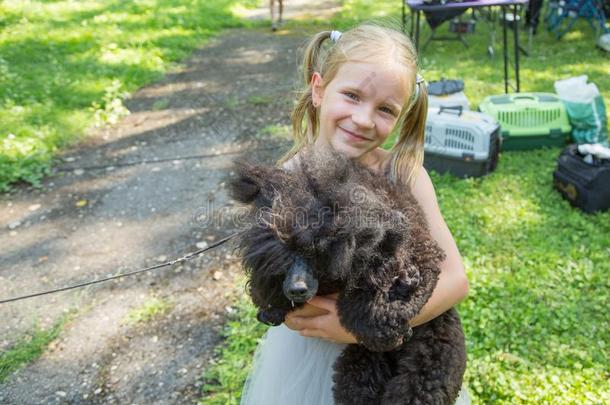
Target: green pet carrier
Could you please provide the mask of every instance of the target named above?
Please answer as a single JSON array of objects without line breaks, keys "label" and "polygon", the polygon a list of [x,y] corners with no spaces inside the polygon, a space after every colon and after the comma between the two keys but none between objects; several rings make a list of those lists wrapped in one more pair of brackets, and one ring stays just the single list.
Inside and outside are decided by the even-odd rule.
[{"label": "green pet carrier", "polygon": [[501,127],[502,145],[502,150],[525,150],[543,147],[564,146],[571,130],[565,106],[555,94],[549,93],[516,93],[507,95],[491,96],[484,99],[480,106],[479,110],[493,117],[499,122]]}]

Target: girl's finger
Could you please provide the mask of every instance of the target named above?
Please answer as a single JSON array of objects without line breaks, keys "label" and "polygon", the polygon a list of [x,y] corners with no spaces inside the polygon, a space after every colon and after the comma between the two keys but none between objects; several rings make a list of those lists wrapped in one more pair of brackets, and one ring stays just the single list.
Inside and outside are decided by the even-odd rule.
[{"label": "girl's finger", "polygon": [[299,327],[299,329],[323,329],[324,325],[324,316],[317,316],[315,317],[298,317],[299,319],[297,320]]},{"label": "girl's finger", "polygon": [[320,329],[323,325],[321,322],[323,321],[322,316],[310,317],[303,317],[291,315],[290,317],[286,317],[285,323],[289,328],[294,330],[311,329]]},{"label": "girl's finger", "polygon": [[299,332],[300,335],[306,337],[314,337],[312,333],[312,330],[308,329],[301,329]]},{"label": "girl's finger", "polygon": [[326,336],[320,330],[316,329],[303,329],[298,332],[302,335],[300,336],[309,337],[326,338]]},{"label": "girl's finger", "polygon": [[287,316],[285,319],[284,324],[290,329],[298,331],[299,330],[303,329],[303,327],[301,323],[302,318],[297,316]]},{"label": "girl's finger", "polygon": [[311,337],[320,338],[330,342],[337,343],[339,343],[338,342],[331,338],[320,330],[314,329],[304,329],[299,332],[301,336],[307,337]]},{"label": "girl's finger", "polygon": [[308,301],[307,302],[311,305],[319,308],[324,309],[331,313],[336,312],[336,300],[330,298],[326,298],[321,296],[314,296],[313,298]]}]

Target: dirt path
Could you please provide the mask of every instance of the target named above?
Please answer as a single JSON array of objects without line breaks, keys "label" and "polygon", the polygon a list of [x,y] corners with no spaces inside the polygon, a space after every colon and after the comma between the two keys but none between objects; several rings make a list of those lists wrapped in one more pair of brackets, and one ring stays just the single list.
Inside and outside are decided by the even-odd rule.
[{"label": "dirt path", "polygon": [[[151,265],[183,255],[231,233],[237,228],[232,218],[236,210],[227,199],[223,182],[235,156],[225,152],[244,151],[272,162],[284,149],[287,143],[260,135],[260,129],[274,125],[287,125],[296,74],[297,52],[307,33],[282,30],[275,35],[264,29],[229,31],[194,54],[184,68],[137,92],[126,104],[132,113],[115,127],[95,134],[88,142],[66,153],[59,172],[45,181],[42,190],[25,190],[0,198],[0,299]],[[184,264],[84,289],[0,305],[0,351],[9,349],[38,325],[47,329],[66,314],[70,315],[59,336],[38,360],[14,373],[0,385],[0,404],[60,403],[189,403],[198,399],[200,378],[219,340],[218,332],[234,295],[239,266],[227,246]],[[332,0],[288,0],[287,18],[300,18],[306,13],[318,15],[336,10]],[[267,9],[253,11],[252,18],[265,15]],[[138,314],[145,320],[134,321]],[[160,313],[147,319],[157,309]]]}]

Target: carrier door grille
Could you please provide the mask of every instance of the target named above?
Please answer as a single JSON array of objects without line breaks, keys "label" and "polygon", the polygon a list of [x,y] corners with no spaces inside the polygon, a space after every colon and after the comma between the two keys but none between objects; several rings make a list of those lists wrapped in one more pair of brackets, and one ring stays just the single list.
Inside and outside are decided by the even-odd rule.
[{"label": "carrier door grille", "polygon": [[529,128],[543,126],[560,119],[560,109],[548,109],[546,110],[536,110],[514,111],[503,111],[499,113],[499,121],[511,126]]},{"label": "carrier door grille", "polygon": [[426,125],[425,128],[425,143],[430,145],[433,143],[432,140],[432,134],[433,130],[431,125]]},{"label": "carrier door grille", "polygon": [[447,128],[445,134],[445,147],[463,150],[473,151],[475,142],[474,135],[467,131],[462,129]]}]

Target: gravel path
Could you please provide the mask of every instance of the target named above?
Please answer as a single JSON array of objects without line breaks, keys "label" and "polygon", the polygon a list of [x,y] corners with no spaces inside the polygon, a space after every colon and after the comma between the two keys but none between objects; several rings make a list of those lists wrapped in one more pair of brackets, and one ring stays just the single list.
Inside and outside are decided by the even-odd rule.
[{"label": "gravel path", "polygon": [[[113,128],[97,132],[83,144],[65,153],[55,175],[45,181],[41,190],[24,189],[0,199],[0,299],[153,265],[186,254],[232,233],[238,227],[234,220],[237,210],[228,199],[223,184],[237,151],[272,162],[286,149],[287,141],[261,134],[261,129],[273,125],[288,125],[292,93],[297,72],[297,52],[307,34],[302,31],[281,31],[274,35],[266,29],[229,31],[194,53],[179,71],[168,74],[162,81],[137,91],[126,104],[132,113]],[[236,294],[240,268],[228,245],[180,265],[77,290],[0,305],[0,350],[8,350],[37,326],[47,329],[67,314],[69,319],[58,337],[38,360],[24,367],[0,384],[0,404],[68,403],[192,403],[200,396],[200,377],[220,340],[218,332]],[[332,0],[287,0],[287,19],[298,18],[308,13],[318,16],[337,10]],[[161,313],[139,322],[132,320],[140,309],[157,305]],[[267,8],[253,11],[250,18],[266,17]]]}]

